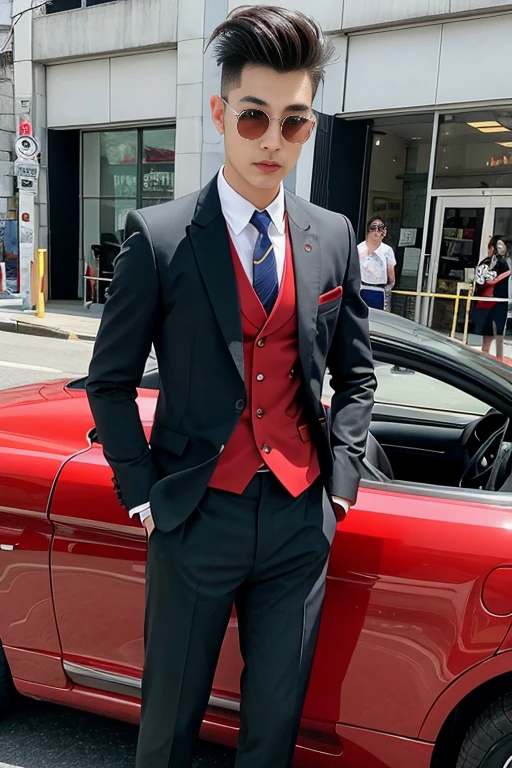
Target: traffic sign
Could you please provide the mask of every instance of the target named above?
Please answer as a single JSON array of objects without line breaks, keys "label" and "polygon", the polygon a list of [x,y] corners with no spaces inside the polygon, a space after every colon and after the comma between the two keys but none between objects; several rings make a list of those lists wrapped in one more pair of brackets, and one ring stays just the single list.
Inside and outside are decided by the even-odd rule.
[{"label": "traffic sign", "polygon": [[35,137],[28,135],[19,135],[15,142],[15,150],[16,154],[19,159],[33,159],[40,153],[40,146],[38,141]]}]

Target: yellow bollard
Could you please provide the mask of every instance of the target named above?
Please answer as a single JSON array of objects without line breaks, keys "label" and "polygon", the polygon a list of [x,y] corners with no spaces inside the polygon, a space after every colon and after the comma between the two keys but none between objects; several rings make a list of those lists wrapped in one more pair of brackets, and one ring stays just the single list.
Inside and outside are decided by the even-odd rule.
[{"label": "yellow bollard", "polygon": [[38,289],[36,307],[36,316],[40,318],[45,318],[44,286],[44,270],[46,251],[45,249],[38,249]]}]

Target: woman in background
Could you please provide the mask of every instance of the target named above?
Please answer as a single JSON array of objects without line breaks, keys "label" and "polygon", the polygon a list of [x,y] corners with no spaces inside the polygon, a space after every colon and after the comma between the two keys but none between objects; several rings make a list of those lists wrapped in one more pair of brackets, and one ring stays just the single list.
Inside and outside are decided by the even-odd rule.
[{"label": "woman in background", "polygon": [[361,273],[361,296],[369,307],[380,309],[385,309],[385,292],[393,287],[395,280],[395,271],[396,259],[392,248],[383,242],[387,232],[386,223],[378,216],[373,216],[367,224],[367,239],[358,245]]},{"label": "woman in background", "polygon": [[[474,312],[475,332],[483,337],[482,351],[489,353],[493,340],[496,340],[496,358],[503,358],[504,346],[504,334],[507,318],[508,308],[510,267],[507,260],[508,250],[506,245],[501,237],[494,236],[489,240],[488,251],[488,256],[477,266],[475,278],[475,295],[487,299],[486,301],[478,301]],[[502,299],[496,302],[488,300],[492,298]]]}]

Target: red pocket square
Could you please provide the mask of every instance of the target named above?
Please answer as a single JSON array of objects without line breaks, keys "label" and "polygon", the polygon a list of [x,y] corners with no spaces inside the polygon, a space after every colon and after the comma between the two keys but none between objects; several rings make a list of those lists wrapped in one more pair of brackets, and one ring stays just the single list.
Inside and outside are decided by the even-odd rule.
[{"label": "red pocket square", "polygon": [[324,304],[339,298],[343,295],[343,289],[341,286],[337,286],[337,287],[325,293],[319,297],[319,305]]}]

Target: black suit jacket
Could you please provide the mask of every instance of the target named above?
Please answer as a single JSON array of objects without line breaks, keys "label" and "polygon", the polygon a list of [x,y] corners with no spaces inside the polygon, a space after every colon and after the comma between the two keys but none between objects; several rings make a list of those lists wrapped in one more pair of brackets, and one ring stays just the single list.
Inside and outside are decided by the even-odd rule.
[{"label": "black suit jacket", "polygon": [[[235,275],[215,178],[200,192],[166,204],[130,213],[126,223],[127,239],[117,261],[90,368],[87,391],[100,442],[117,479],[125,506],[130,509],[150,500],[155,523],[163,531],[171,530],[185,520],[203,496],[220,454],[236,426],[246,402],[241,316]],[[329,493],[355,501],[372,408],[375,383],[368,329],[368,309],[360,297],[359,260],[353,231],[346,217],[321,209],[286,192],[286,206],[293,251],[298,311],[299,354],[312,433],[318,451],[325,485]],[[153,342],[160,370],[160,389],[149,447],[145,437],[136,404],[137,389]],[[332,375],[333,396],[329,429],[326,425],[321,396],[326,366]],[[344,296],[319,305],[319,296],[341,285]]]}]

